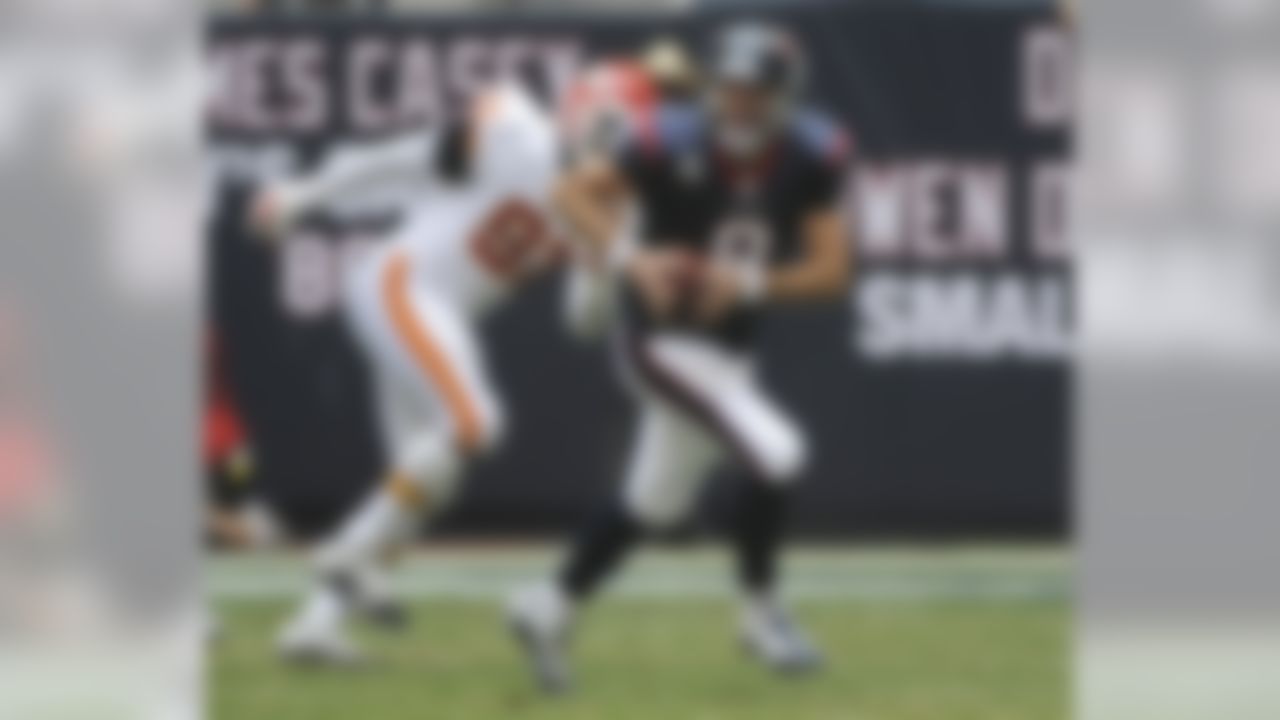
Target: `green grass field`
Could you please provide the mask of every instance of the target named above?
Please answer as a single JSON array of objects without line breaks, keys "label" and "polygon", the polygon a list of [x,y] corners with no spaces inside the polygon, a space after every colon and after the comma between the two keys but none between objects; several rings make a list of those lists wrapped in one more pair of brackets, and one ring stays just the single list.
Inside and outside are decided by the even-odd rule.
[{"label": "green grass field", "polygon": [[982,550],[947,552],[889,551],[818,551],[799,554],[792,563],[790,590],[797,612],[828,655],[828,668],[818,677],[788,680],[774,677],[745,658],[733,640],[733,615],[723,558],[705,553],[650,555],[586,617],[574,648],[580,688],[571,698],[544,699],[535,692],[500,620],[502,592],[549,565],[543,553],[477,552],[430,554],[412,560],[400,589],[414,601],[414,624],[404,636],[360,635],[376,664],[358,671],[302,670],[282,666],[271,653],[274,635],[303,576],[294,558],[215,560],[210,583],[225,631],[213,651],[211,690],[212,720],[395,720],[408,719],[737,720],[1066,720],[1069,694],[1069,615],[1066,558],[1052,550]]}]

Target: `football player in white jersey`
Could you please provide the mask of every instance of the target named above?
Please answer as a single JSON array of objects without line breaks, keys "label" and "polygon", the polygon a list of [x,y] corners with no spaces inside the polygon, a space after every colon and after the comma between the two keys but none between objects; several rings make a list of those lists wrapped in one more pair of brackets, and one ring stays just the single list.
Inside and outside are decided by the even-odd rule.
[{"label": "football player in white jersey", "polygon": [[503,408],[488,374],[475,326],[479,317],[524,280],[555,264],[562,250],[547,215],[548,193],[560,162],[554,122],[523,87],[513,82],[494,85],[474,99],[464,117],[446,127],[339,156],[312,175],[274,184],[260,191],[251,203],[250,222],[260,236],[281,239],[308,212],[356,193],[379,187],[413,190],[405,218],[388,240],[360,263],[348,277],[343,310],[370,367],[379,423],[389,463],[384,481],[315,552],[316,583],[280,638],[280,650],[287,658],[336,663],[359,659],[344,629],[352,613],[385,607],[379,565],[414,537],[423,518],[434,516],[448,505],[467,461],[493,448],[503,433]]}]

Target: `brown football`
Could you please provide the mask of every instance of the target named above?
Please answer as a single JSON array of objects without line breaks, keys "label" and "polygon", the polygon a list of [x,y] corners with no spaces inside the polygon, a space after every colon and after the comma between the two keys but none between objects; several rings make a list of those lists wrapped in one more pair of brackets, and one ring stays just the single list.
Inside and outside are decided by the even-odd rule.
[{"label": "brown football", "polygon": [[678,321],[689,321],[693,319],[705,282],[707,263],[701,255],[690,251],[680,251],[673,279],[676,299],[673,310],[673,317]]}]

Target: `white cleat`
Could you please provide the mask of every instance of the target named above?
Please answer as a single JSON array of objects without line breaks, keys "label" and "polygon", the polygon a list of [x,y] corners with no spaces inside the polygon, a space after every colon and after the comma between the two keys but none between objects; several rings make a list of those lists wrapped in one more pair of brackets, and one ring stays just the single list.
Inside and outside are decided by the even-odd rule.
[{"label": "white cleat", "polygon": [[741,630],[742,641],[749,652],[775,671],[787,675],[800,675],[812,673],[820,669],[823,663],[822,655],[781,605],[772,601],[749,602],[742,615]]},{"label": "white cleat", "polygon": [[520,590],[512,596],[507,606],[507,619],[509,627],[525,654],[537,684],[547,694],[558,695],[569,691],[572,685],[571,674],[566,655],[572,610],[570,601],[555,587],[547,582]]},{"label": "white cleat", "polygon": [[366,659],[346,634],[342,622],[340,612],[335,609],[340,600],[323,591],[309,599],[296,617],[284,628],[277,642],[278,653],[283,660],[296,664],[310,666],[351,667],[363,664]]},{"label": "white cleat", "polygon": [[364,656],[342,632],[321,631],[292,624],[282,635],[278,644],[278,650],[282,659],[293,664],[308,666],[343,667],[354,667],[364,664],[365,660]]}]

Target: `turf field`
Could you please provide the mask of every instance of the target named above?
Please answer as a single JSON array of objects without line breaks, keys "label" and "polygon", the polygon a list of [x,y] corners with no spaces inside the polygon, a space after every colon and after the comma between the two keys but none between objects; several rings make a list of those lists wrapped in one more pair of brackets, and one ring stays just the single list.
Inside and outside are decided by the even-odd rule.
[{"label": "turf field", "polygon": [[212,563],[210,585],[224,630],[213,650],[210,677],[211,720],[571,719],[576,720],[1059,720],[1068,717],[1070,633],[1066,558],[1054,550],[981,548],[943,551],[884,550],[864,551],[818,550],[796,553],[789,567],[789,591],[800,617],[828,654],[828,667],[820,676],[797,680],[777,679],[747,660],[734,642],[730,591],[724,558],[707,552],[650,554],[631,567],[623,582],[586,617],[574,649],[580,689],[571,697],[548,700],[535,693],[499,618],[503,592],[549,567],[552,557],[539,551],[471,550],[424,554],[409,561],[400,590],[413,601],[414,625],[400,637],[362,631],[361,639],[377,663],[358,671],[301,670],[282,666],[271,652],[275,631],[304,575],[296,557],[220,558]]}]

